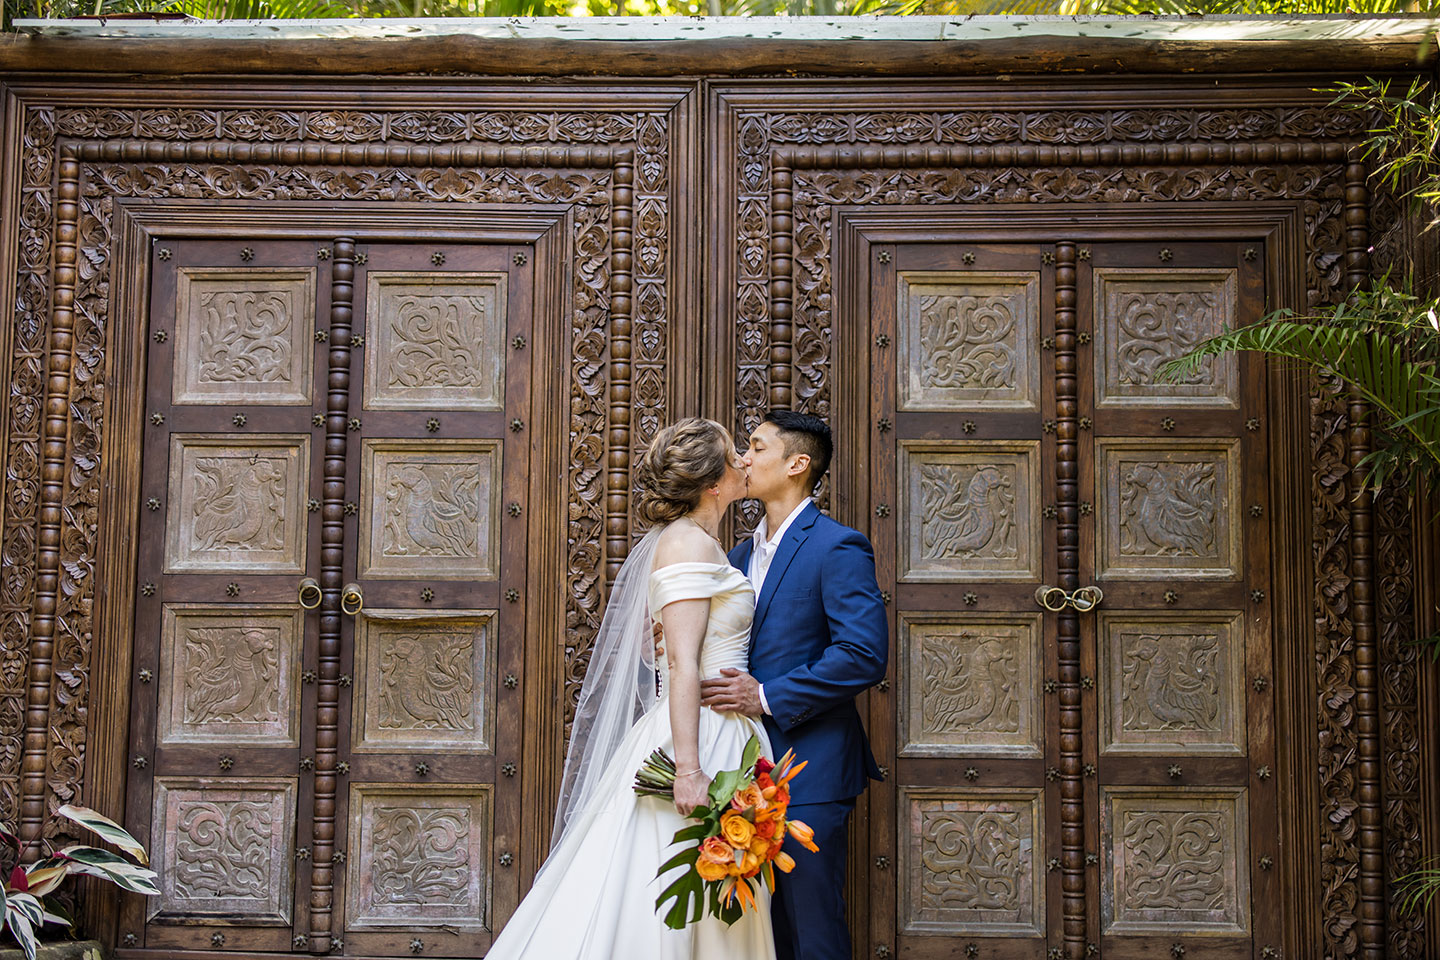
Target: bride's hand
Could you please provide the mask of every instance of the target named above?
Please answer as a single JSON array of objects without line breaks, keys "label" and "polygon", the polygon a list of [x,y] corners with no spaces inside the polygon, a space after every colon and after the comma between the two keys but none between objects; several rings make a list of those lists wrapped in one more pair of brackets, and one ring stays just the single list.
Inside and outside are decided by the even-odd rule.
[{"label": "bride's hand", "polygon": [[708,805],[709,801],[708,791],[711,779],[701,771],[677,776],[674,783],[674,801],[677,811],[687,818],[696,807]]}]

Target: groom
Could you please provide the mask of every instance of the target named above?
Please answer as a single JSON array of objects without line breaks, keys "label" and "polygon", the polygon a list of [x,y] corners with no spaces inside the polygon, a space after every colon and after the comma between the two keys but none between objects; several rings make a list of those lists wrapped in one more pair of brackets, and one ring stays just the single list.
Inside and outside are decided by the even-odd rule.
[{"label": "groom", "polygon": [[730,563],[750,578],[757,594],[748,673],[726,668],[723,677],[701,682],[702,705],[762,718],[777,756],[790,749],[809,764],[791,785],[790,816],[813,827],[819,853],[786,847],[797,863],[793,871],[778,881],[772,910],[778,960],[850,960],[851,950],[844,900],[848,820],[869,779],[881,779],[853,698],[885,676],[888,653],[887,617],[876,580],[872,546],[862,534],[827,517],[810,497],[829,465],[833,447],[830,430],[818,417],[775,409],[754,432],[744,458],[751,497],[762,501],[766,512],[752,536],[729,553]]}]

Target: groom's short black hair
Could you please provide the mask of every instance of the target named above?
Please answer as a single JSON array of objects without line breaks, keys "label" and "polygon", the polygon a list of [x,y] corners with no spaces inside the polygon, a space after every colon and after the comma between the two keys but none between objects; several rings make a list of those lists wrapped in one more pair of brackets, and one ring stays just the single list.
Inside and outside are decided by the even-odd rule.
[{"label": "groom's short black hair", "polygon": [[828,469],[833,453],[833,441],[830,429],[823,420],[814,416],[784,409],[772,409],[766,415],[763,422],[774,424],[780,433],[786,457],[802,452],[810,458],[808,479],[812,492]]}]

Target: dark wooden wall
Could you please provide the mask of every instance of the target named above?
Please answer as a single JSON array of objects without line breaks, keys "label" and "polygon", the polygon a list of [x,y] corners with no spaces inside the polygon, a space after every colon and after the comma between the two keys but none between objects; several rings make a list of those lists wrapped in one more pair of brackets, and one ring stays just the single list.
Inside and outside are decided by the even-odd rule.
[{"label": "dark wooden wall", "polygon": [[[549,360],[568,369],[569,407],[556,419],[566,452],[565,501],[542,505],[567,532],[548,632],[564,654],[526,682],[527,698],[573,704],[602,608],[605,583],[631,540],[629,466],[661,424],[682,414],[723,412],[744,432],[772,404],[837,417],[847,401],[832,378],[834,309],[848,279],[831,272],[837,227],[858,212],[1015,205],[1052,212],[1057,232],[1102,210],[1167,210],[1181,227],[1184,205],[1245,203],[1292,213],[1296,261],[1282,266],[1278,296],[1299,309],[1329,304],[1369,271],[1396,262],[1418,231],[1399,203],[1365,194],[1363,170],[1346,159],[1364,127],[1357,115],[1326,107],[1320,78],[1239,78],[931,82],[895,80],[544,83],[411,78],[383,82],[252,78],[239,83],[13,78],[4,85],[3,235],[0,239],[0,351],[10,366],[0,423],[4,481],[0,543],[0,817],[33,835],[56,804],[83,799],[117,812],[128,754],[115,718],[126,715],[131,601],[118,509],[133,492],[134,455],[108,436],[106,424],[129,414],[106,403],[134,371],[114,369],[110,352],[138,319],[113,268],[125,247],[124,218],[208,203],[358,205],[406,204],[410,211],[501,204],[558,212],[566,227],[570,344]],[[1434,918],[1399,915],[1387,881],[1436,852],[1435,673],[1408,640],[1437,627],[1433,506],[1400,490],[1357,501],[1353,462],[1367,441],[1344,397],[1292,375],[1275,380],[1308,397],[1284,431],[1300,454],[1275,469],[1303,484],[1284,531],[1314,563],[1285,573],[1298,659],[1279,665],[1284,729],[1305,735],[1288,746],[1294,793],[1305,807],[1286,858],[1289,957],[1432,957]],[[526,768],[538,771],[537,805],[553,797],[563,714],[541,710],[542,733],[526,744]],[[846,489],[833,490],[828,506],[858,526]],[[521,856],[527,872],[544,856],[541,836]]]}]

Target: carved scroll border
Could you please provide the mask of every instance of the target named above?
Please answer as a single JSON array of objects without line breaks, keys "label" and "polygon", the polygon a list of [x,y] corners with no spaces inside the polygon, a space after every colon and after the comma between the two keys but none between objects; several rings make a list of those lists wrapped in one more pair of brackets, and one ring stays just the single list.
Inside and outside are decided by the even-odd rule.
[{"label": "carved scroll border", "polygon": [[[1251,164],[1320,165],[1335,167],[1345,162],[1354,148],[1349,142],[1282,142],[1119,145],[933,146],[879,147],[865,146],[773,147],[770,152],[769,230],[771,241],[769,300],[768,392],[771,405],[789,407],[795,402],[793,386],[796,202],[814,198],[796,180],[796,171],[863,171],[883,177],[890,170],[957,171],[992,168],[1005,169],[1153,167],[1226,167]],[[1083,722],[1079,708],[1078,649],[1072,651],[1066,637],[1078,642],[1078,624],[1061,623],[1062,688],[1061,745],[1062,925],[1066,958],[1083,958],[1089,944],[1084,857],[1084,800],[1079,739]],[[1064,307],[1057,299],[1057,418],[1066,416],[1062,345]],[[1064,285],[1059,255],[1074,256],[1073,244],[1061,244],[1057,249],[1056,298],[1073,297],[1073,286]],[[1059,557],[1062,579],[1067,572],[1067,540],[1063,528]],[[831,247],[812,235],[807,243],[828,253]],[[860,203],[860,190],[850,189],[847,200]],[[1061,476],[1059,493],[1063,512],[1066,482]],[[889,933],[872,936],[888,949]],[[898,202],[892,189],[880,202]],[[1064,472],[1064,455],[1057,458],[1057,470]],[[1067,684],[1065,671],[1075,674]]]}]

